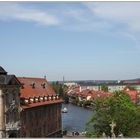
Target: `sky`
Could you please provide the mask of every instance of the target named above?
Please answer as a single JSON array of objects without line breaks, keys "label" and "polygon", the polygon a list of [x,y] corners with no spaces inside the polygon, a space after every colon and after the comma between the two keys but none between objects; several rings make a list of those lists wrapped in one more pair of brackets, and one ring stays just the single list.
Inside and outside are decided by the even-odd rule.
[{"label": "sky", "polygon": [[0,65],[10,74],[14,74],[21,77],[42,77],[46,76],[49,81],[53,81],[62,80],[64,75],[65,80],[118,80],[140,78],[140,6],[140,2],[0,2]]}]

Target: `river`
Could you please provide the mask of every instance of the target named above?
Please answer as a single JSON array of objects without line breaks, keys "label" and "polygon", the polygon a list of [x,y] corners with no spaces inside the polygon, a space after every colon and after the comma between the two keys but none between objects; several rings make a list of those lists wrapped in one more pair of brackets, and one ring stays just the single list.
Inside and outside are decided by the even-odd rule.
[{"label": "river", "polygon": [[74,131],[83,132],[85,131],[85,126],[88,121],[89,121],[93,114],[94,113],[90,110],[77,106],[70,104],[64,104],[63,103],[62,108],[66,107],[68,109],[68,113],[62,113],[62,124],[63,130],[72,131],[70,132]]}]

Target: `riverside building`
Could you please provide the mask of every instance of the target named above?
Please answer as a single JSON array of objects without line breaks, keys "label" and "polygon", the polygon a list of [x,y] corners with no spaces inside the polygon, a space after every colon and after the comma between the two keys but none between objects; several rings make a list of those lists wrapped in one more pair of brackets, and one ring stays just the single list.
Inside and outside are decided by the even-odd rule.
[{"label": "riverside building", "polygon": [[15,75],[8,75],[6,71],[1,67],[0,68],[0,138],[13,137],[20,137],[20,115],[19,111],[20,103],[20,87],[21,85],[17,78],[16,79]]},{"label": "riverside building", "polygon": [[27,138],[34,137],[60,137],[62,136],[61,115],[61,105],[63,101],[56,94],[49,84],[46,79],[42,78],[32,78],[22,77],[16,78],[16,76],[12,75],[7,75],[7,73],[1,66],[0,69],[0,138],[17,137],[29,137]]}]

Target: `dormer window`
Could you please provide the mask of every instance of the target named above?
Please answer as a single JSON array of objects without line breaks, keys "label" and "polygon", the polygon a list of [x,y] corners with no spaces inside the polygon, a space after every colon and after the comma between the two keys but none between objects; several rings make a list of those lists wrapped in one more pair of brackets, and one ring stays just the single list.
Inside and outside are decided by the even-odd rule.
[{"label": "dormer window", "polygon": [[53,100],[53,94],[51,97],[51,100]]},{"label": "dormer window", "polygon": [[43,96],[43,102],[45,102],[46,96]]},{"label": "dormer window", "polygon": [[28,99],[25,99],[25,103],[28,104]]},{"label": "dormer window", "polygon": [[30,98],[30,101],[31,103],[35,101],[34,100],[31,96]]},{"label": "dormer window", "polygon": [[48,96],[48,99],[51,100],[52,99],[51,96]]},{"label": "dormer window", "polygon": [[32,83],[31,86],[34,90],[35,87],[35,83]]},{"label": "dormer window", "polygon": [[46,88],[46,83],[44,83],[40,85],[44,88]]},{"label": "dormer window", "polygon": [[40,102],[40,95],[38,98],[38,102]]},{"label": "dormer window", "polygon": [[56,98],[54,95],[53,97],[54,101]]},{"label": "dormer window", "polygon": [[29,96],[28,100],[28,104],[30,104],[31,103],[30,99],[31,99]]},{"label": "dormer window", "polygon": [[38,102],[38,98],[36,96],[35,101]]},{"label": "dormer window", "polygon": [[43,101],[43,97],[41,95],[40,100]]},{"label": "dormer window", "polygon": [[33,103],[37,102],[36,101],[36,97],[33,98]]}]

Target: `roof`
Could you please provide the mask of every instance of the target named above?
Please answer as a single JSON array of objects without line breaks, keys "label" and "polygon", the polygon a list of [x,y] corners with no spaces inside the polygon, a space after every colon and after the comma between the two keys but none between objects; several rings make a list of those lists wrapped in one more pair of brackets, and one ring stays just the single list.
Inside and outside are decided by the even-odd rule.
[{"label": "roof", "polygon": [[3,69],[4,68],[0,66],[0,74],[7,74],[7,72]]},{"label": "roof", "polygon": [[22,107],[23,109],[27,109],[36,107],[40,106],[49,105],[57,103],[62,103],[64,101],[60,99],[58,100],[48,101],[44,102],[32,103],[33,104],[23,105]]},{"label": "roof", "polygon": [[78,93],[78,90],[76,93],[75,89],[73,90],[72,90],[67,94],[70,96],[77,96],[86,97],[86,99],[89,95],[90,96],[95,99],[96,98],[100,97],[103,98],[107,97],[113,94],[111,92],[97,91],[92,90],[88,89],[82,90],[80,93],[80,89]]},{"label": "roof", "polygon": [[16,85],[20,86],[21,85],[19,81],[18,80],[15,75],[8,75],[6,71],[0,66],[0,86],[3,85]]},{"label": "roof", "polygon": [[[21,83],[23,86],[23,88],[21,88],[20,93],[21,93],[21,97],[27,98],[32,97],[39,96],[52,95],[56,95],[56,94],[52,88],[49,84],[46,79],[42,78],[36,78],[22,77],[18,77],[18,79]],[[32,84],[34,84],[34,88],[32,88]],[[45,84],[45,88],[43,88],[43,84]]]},{"label": "roof", "polygon": [[24,104],[20,105],[22,106],[22,108],[26,109],[34,107],[42,106],[56,103],[61,103],[63,102],[54,91],[50,85],[49,84],[47,80],[43,78],[36,78],[22,77],[18,77],[18,80],[21,82],[22,86],[20,90],[20,98],[23,99]]},{"label": "roof", "polygon": [[21,84],[18,80],[15,75],[0,75],[0,85],[15,85],[20,86]]},{"label": "roof", "polygon": [[127,93],[130,97],[132,100],[136,100],[138,93],[136,90],[128,90],[130,91],[125,91],[125,93]]}]

